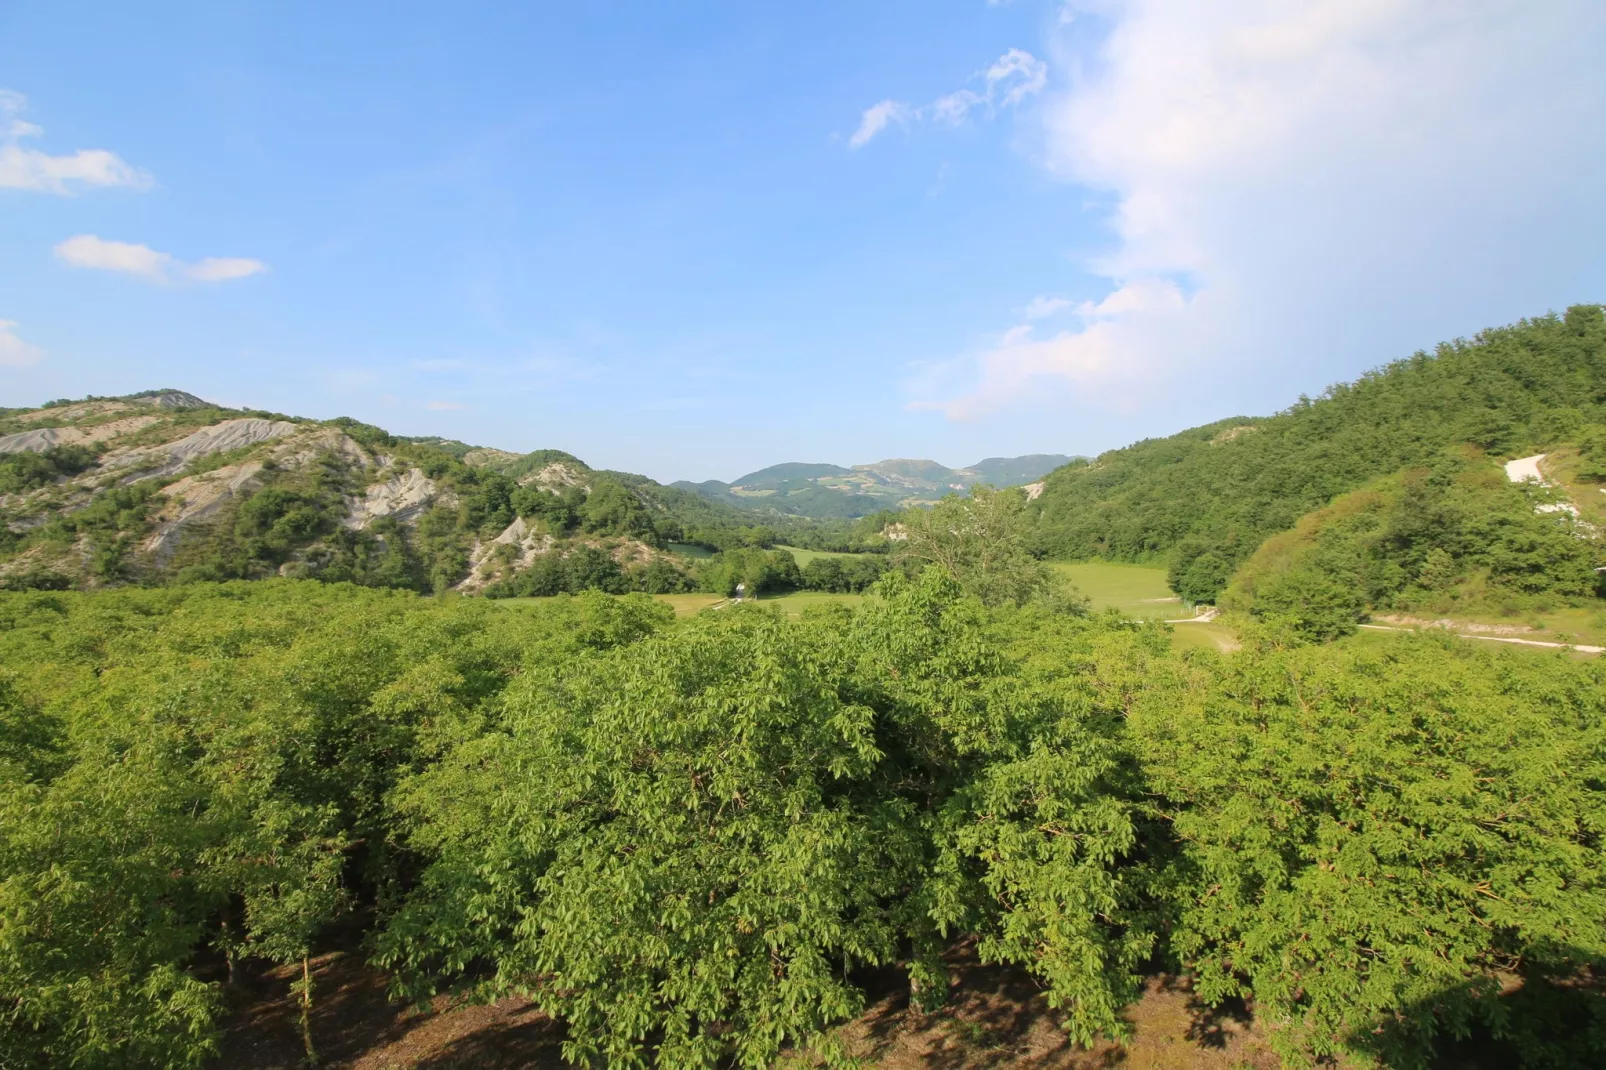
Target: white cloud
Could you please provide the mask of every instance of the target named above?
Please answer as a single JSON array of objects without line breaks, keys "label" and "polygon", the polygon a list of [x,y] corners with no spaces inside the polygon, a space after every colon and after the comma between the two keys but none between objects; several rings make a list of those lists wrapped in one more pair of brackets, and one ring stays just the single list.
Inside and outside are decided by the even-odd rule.
[{"label": "white cloud", "polygon": [[38,363],[44,355],[44,350],[21,339],[14,331],[19,325],[14,321],[0,319],[0,367],[27,367]]},{"label": "white cloud", "polygon": [[104,240],[94,235],[78,235],[62,242],[55,247],[55,256],[72,266],[133,274],[158,283],[166,283],[175,263],[172,257],[143,245]]},{"label": "white cloud", "polygon": [[55,247],[55,256],[72,266],[131,274],[152,283],[166,285],[186,282],[209,283],[234,280],[265,272],[268,266],[256,259],[207,257],[195,263],[184,263],[168,254],[154,250],[145,245],[106,240],[87,234],[70,238]]},{"label": "white cloud", "polygon": [[[927,404],[959,418],[1032,398],[1048,379],[1061,381],[1083,402],[1166,390],[1180,398],[1254,368],[1287,383],[1339,379],[1432,341],[1577,300],[1600,300],[1606,279],[1597,247],[1606,219],[1597,179],[1606,163],[1606,63],[1606,7],[1588,0],[1532,5],[1510,0],[1238,0],[1093,0],[1110,30],[1094,54],[1072,54],[1069,36],[1055,57],[1070,88],[1044,107],[1048,166],[1067,181],[1114,195],[1113,244],[1086,265],[1109,281],[1109,296],[1078,306],[1082,327],[1047,339],[1011,332],[966,361],[971,381],[954,399]],[[1007,55],[999,63],[1000,103],[1047,81]]]},{"label": "white cloud", "polygon": [[932,118],[936,121],[952,125],[963,121],[971,109],[986,103],[986,98],[970,89],[961,89],[953,93],[943,96],[933,103],[928,110]]},{"label": "white cloud", "polygon": [[114,153],[100,149],[81,150],[65,155],[54,155],[20,144],[24,139],[40,137],[43,133],[42,127],[16,117],[26,108],[26,96],[11,90],[0,90],[0,159],[0,187],[68,195],[84,187],[112,187],[149,188],[153,181],[148,173],[127,163]]},{"label": "white cloud", "polygon": [[1048,318],[1072,306],[1074,302],[1067,298],[1041,295],[1032,299],[1022,311],[1022,315],[1029,320],[1034,320]]},{"label": "white cloud", "polygon": [[999,104],[1006,107],[1018,105],[1027,97],[1041,92],[1047,85],[1047,64],[1020,49],[1010,49],[986,71],[984,75],[987,87],[986,99],[991,102],[999,89],[1004,90]]},{"label": "white cloud", "polygon": [[906,126],[915,112],[906,103],[888,99],[879,102],[863,111],[859,127],[849,139],[849,147],[856,149],[866,144],[893,122]]},{"label": "white cloud", "polygon": [[[1149,355],[1128,345],[1128,317],[1140,316],[1171,329],[1191,308],[1177,284],[1161,278],[1138,278],[1112,292],[1099,303],[1085,302],[1074,310],[1084,325],[1040,338],[1031,323],[1012,327],[971,361],[944,369],[949,382],[970,372],[970,381],[955,400],[917,403],[914,408],[939,410],[955,420],[971,420],[1002,408],[1039,389],[1044,380],[1066,382],[1083,397],[1107,406],[1131,409],[1134,398],[1123,389],[1134,378],[1154,372]],[[1058,312],[1071,303],[1061,298],[1039,298],[1026,307],[1026,317],[1051,306]],[[1145,366],[1133,367],[1133,361],[1145,361]]]},{"label": "white cloud", "polygon": [[466,407],[461,403],[450,401],[434,400],[426,403],[425,408],[431,411],[453,411],[462,410]]},{"label": "white cloud", "polygon": [[228,281],[243,278],[267,271],[267,266],[261,261],[249,258],[229,258],[207,257],[185,269],[185,276],[193,281],[202,282]]},{"label": "white cloud", "polygon": [[982,109],[991,117],[1001,107],[1016,107],[1028,97],[1041,92],[1047,85],[1047,64],[1021,49],[1010,49],[986,69],[976,73],[972,78],[982,80],[983,92],[966,87],[942,96],[928,106],[917,108],[900,101],[885,99],[862,112],[860,125],[848,142],[850,148],[861,148],[894,121],[905,127],[915,120],[928,119],[949,125],[959,125],[973,110]]}]

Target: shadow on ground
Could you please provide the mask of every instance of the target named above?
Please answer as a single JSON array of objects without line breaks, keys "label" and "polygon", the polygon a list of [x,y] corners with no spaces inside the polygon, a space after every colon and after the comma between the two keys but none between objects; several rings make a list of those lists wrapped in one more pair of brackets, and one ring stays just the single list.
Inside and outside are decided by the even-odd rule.
[{"label": "shadow on ground", "polygon": [[[1127,1014],[1134,1030],[1127,1047],[1108,1042],[1088,1051],[1070,1044],[1037,984],[1021,970],[981,964],[967,945],[950,954],[950,999],[946,1006],[928,1013],[910,1007],[905,974],[897,968],[866,972],[860,979],[867,992],[867,1011],[841,1030],[851,1052],[883,1070],[959,1070],[1045,1068],[1088,1070],[1273,1070],[1281,1066],[1247,1008],[1240,1004],[1212,1010],[1196,1001],[1183,981],[1155,976]],[[316,1004],[311,1027],[322,1067],[341,1070],[561,1068],[562,1028],[524,1001],[512,999],[489,1005],[455,1004],[441,998],[430,1013],[394,1005],[386,998],[386,976],[366,966],[359,954],[333,953],[314,960]],[[245,978],[233,993],[234,1011],[217,1067],[242,1070],[300,1070],[306,1063],[288,990],[293,971],[281,968]],[[816,1059],[799,1051],[781,1059],[782,1067],[814,1067]]]}]

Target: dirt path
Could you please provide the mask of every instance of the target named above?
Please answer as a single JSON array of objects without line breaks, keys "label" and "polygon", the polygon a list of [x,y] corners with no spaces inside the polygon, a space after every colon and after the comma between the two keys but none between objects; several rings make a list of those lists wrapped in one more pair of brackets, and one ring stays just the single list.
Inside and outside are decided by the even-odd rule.
[{"label": "dirt path", "polygon": [[[1465,639],[1488,641],[1536,647],[1569,650],[1590,654],[1606,653],[1606,647],[1524,639],[1506,636],[1479,635],[1448,628],[1440,629]],[[1357,626],[1364,629],[1401,632],[1421,630],[1412,628],[1369,624],[1362,624]]]}]

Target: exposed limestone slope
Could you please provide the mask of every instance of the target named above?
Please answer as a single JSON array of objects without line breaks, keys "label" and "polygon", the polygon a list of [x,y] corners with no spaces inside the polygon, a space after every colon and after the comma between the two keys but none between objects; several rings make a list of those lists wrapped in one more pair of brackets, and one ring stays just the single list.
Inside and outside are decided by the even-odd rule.
[{"label": "exposed limestone slope", "polygon": [[585,481],[584,474],[572,465],[559,461],[547,465],[537,471],[527,474],[518,480],[520,485],[537,485],[556,494],[566,487],[589,487]]},{"label": "exposed limestone slope", "polygon": [[212,515],[231,499],[260,487],[259,475],[264,467],[259,461],[250,461],[221,468],[196,476],[185,477],[163,488],[160,493],[167,501],[154,516],[155,528],[140,546],[142,552],[152,555],[160,562],[164,562],[177,547],[179,537],[185,528]]},{"label": "exposed limestone slope", "polygon": [[199,429],[175,441],[156,446],[115,451],[102,459],[101,470],[119,470],[132,473],[131,478],[147,478],[178,473],[192,462],[208,456],[292,435],[300,428],[295,423],[257,418],[230,419]]},{"label": "exposed limestone slope", "polygon": [[332,455],[360,468],[371,468],[375,464],[361,446],[344,434],[332,428],[298,428],[297,433],[282,440],[264,455],[196,475],[186,476],[161,488],[158,493],[166,500],[153,518],[156,526],[139,547],[162,563],[173,553],[184,530],[194,524],[208,519],[232,499],[255,491],[263,485],[262,474],[265,460],[285,470],[300,469],[318,457]]},{"label": "exposed limestone slope", "polygon": [[518,461],[522,455],[512,452],[489,447],[482,447],[471,450],[463,455],[462,460],[468,465],[478,467],[486,467],[500,465]]},{"label": "exposed limestone slope", "polygon": [[513,570],[520,571],[530,566],[538,555],[550,551],[556,542],[553,536],[538,532],[524,517],[518,517],[494,539],[484,542],[476,541],[471,551],[468,574],[454,589],[464,593],[475,593],[487,586],[494,577],[495,568],[486,569],[486,564],[492,564],[499,548],[509,545],[516,548],[516,555],[509,564]]},{"label": "exposed limestone slope", "polygon": [[59,447],[104,442],[160,422],[159,416],[141,415],[115,420],[86,428],[68,426],[39,428],[0,437],[0,453],[29,452],[42,452]]},{"label": "exposed limestone slope", "polygon": [[384,462],[373,457],[356,441],[335,428],[302,426],[294,437],[273,448],[271,455],[277,464],[298,467],[321,455],[331,455],[358,468],[371,469],[382,466]]},{"label": "exposed limestone slope", "polygon": [[409,522],[415,519],[433,504],[440,492],[435,482],[427,477],[420,469],[410,468],[382,482],[369,486],[364,497],[348,499],[348,514],[342,523],[349,529],[363,529],[380,517],[391,517],[400,522]]},{"label": "exposed limestone slope", "polygon": [[124,400],[131,404],[144,405],[159,409],[180,410],[212,407],[213,403],[185,391],[177,390],[159,390],[140,395],[127,396]]}]

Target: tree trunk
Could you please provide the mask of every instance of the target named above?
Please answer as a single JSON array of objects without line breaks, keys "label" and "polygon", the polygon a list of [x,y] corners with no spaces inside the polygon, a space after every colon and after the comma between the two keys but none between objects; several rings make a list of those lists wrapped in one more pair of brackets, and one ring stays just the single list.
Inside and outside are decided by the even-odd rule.
[{"label": "tree trunk", "polygon": [[318,1059],[310,1032],[310,1011],[312,1004],[312,985],[308,956],[302,955],[302,981],[300,987],[300,1028],[305,1049],[307,1066],[312,1067],[318,1066]]}]

